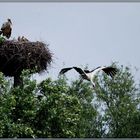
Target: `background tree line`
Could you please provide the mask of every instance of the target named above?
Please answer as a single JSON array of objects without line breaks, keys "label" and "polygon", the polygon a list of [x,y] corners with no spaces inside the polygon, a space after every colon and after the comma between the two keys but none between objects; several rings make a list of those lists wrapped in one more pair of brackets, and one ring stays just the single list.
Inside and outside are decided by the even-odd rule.
[{"label": "background tree line", "polygon": [[23,81],[23,86],[13,88],[10,81],[5,78],[1,72],[0,75],[0,137],[12,137],[16,137],[20,138],[31,137],[35,138],[42,137],[51,137],[72,138],[76,137],[85,138],[90,138],[113,137],[117,138],[128,137],[140,137],[140,87],[136,83],[133,75],[129,67],[119,66],[116,64],[112,64],[113,66],[118,68],[119,70],[117,74],[114,79],[112,79],[104,74],[102,74],[95,78],[96,84],[95,90],[88,82],[79,83],[80,79],[73,80],[70,84],[66,76],[61,77],[56,80],[49,78],[39,84],[34,80],[30,80],[30,75],[28,70],[23,71],[22,75]]}]

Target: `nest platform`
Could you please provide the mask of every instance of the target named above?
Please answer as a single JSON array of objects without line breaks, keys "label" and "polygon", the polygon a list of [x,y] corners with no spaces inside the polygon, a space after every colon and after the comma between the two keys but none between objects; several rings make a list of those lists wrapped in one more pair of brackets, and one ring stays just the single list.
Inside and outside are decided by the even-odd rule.
[{"label": "nest platform", "polygon": [[38,42],[33,42],[27,41],[29,42],[23,42],[12,40],[7,40],[0,44],[0,71],[4,73],[5,76],[15,76],[20,75],[23,69],[35,70],[38,74],[39,73],[44,70],[47,70],[48,67],[52,61],[52,54],[49,49],[47,45],[45,43],[37,41]]}]

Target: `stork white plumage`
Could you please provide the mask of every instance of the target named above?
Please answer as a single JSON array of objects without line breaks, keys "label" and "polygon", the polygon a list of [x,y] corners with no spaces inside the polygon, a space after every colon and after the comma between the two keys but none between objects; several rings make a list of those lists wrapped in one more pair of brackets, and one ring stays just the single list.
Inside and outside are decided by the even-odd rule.
[{"label": "stork white plumage", "polygon": [[112,77],[113,78],[117,72],[117,69],[112,67],[111,67],[99,66],[101,67],[97,67],[96,69],[90,71],[88,70],[82,70],[81,68],[77,67],[72,67],[60,69],[62,70],[59,72],[59,75],[61,75],[72,69],[74,69],[80,74],[82,78],[91,82],[94,88],[95,86],[95,82],[94,84],[93,79],[98,72],[102,70],[108,75]]}]

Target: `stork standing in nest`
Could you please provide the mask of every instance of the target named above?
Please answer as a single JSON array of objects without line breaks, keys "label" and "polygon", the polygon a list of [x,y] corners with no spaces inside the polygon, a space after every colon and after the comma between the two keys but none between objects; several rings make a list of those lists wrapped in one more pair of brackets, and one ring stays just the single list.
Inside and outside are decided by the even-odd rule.
[{"label": "stork standing in nest", "polygon": [[20,42],[29,42],[29,40],[23,36],[21,38],[19,35],[18,40]]},{"label": "stork standing in nest", "polygon": [[97,67],[96,69],[89,71],[91,70],[82,70],[81,68],[77,67],[72,67],[60,69],[62,70],[59,72],[59,75],[61,75],[72,69],[76,70],[81,76],[82,79],[80,80],[83,81],[83,79],[84,79],[91,82],[94,88],[95,86],[95,82],[94,84],[93,79],[98,72],[102,70],[103,71],[108,75],[112,77],[113,78],[117,72],[117,69],[112,67],[111,67],[99,66],[101,67]]},{"label": "stork standing in nest", "polygon": [[1,28],[0,34],[2,34],[4,36],[8,39],[10,38],[12,30],[12,26],[11,28],[12,24],[11,19],[7,19],[7,22],[3,23],[3,24]]}]

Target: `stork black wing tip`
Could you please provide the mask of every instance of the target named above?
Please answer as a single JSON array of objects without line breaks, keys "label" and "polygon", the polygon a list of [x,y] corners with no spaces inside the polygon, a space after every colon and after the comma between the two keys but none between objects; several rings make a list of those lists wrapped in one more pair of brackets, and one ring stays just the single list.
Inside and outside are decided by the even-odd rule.
[{"label": "stork black wing tip", "polygon": [[73,66],[74,69],[77,68],[79,67]]},{"label": "stork black wing tip", "polygon": [[59,75],[60,75],[64,74],[64,70],[66,70],[64,68],[60,70]]},{"label": "stork black wing tip", "polygon": [[68,67],[70,68],[66,68],[60,69],[62,70],[58,73],[61,75],[72,69],[74,67]]}]

